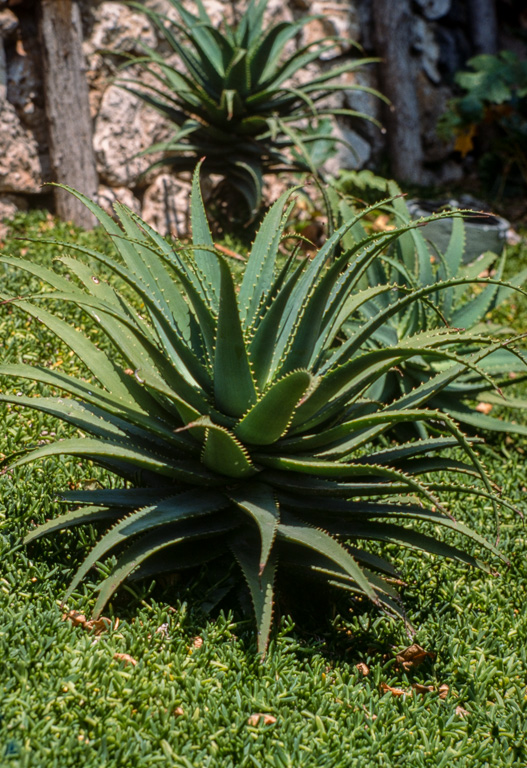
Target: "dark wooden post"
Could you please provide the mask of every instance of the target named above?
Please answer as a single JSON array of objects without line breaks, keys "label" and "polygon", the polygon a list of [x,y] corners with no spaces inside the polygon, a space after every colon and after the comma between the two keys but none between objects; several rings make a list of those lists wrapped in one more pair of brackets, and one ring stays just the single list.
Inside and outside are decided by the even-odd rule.
[{"label": "dark wooden post", "polygon": [[376,53],[382,60],[380,65],[381,85],[380,90],[391,100],[391,107],[387,109],[385,119],[392,172],[396,179],[416,183],[422,181],[422,150],[420,128],[420,114],[415,82],[415,72],[412,66],[410,46],[412,17],[409,0],[373,0],[373,12]]},{"label": "dark wooden post", "polygon": [[472,41],[474,48],[475,54],[496,54],[498,51],[498,41],[497,18],[495,0],[468,0],[469,21]]},{"label": "dark wooden post", "polygon": [[[43,55],[43,70],[51,165],[54,181],[72,186],[93,199],[97,195],[98,183],[92,140],[92,125],[82,45],[82,32],[79,8],[74,0],[40,0],[40,32]],[[72,195],[63,190],[55,189],[56,212],[59,217],[86,228],[94,227],[96,221],[92,214]]]}]

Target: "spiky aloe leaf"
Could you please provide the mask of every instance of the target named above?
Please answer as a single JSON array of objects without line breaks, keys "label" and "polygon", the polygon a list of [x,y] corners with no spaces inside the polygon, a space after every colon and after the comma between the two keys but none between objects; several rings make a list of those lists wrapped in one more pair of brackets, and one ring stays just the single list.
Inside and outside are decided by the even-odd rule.
[{"label": "spiky aloe leaf", "polygon": [[[204,539],[231,531],[237,527],[231,518],[216,518],[205,524],[201,521],[185,523],[167,530],[154,530],[146,534],[133,543],[119,559],[111,574],[101,585],[99,596],[92,614],[94,618],[98,618],[110,598],[120,584],[148,559],[152,559],[157,554],[176,545],[186,545],[194,539]],[[177,554],[173,561],[177,568]]]},{"label": "spiky aloe leaf", "polygon": [[257,402],[257,395],[241,324],[233,278],[228,266],[222,258],[218,257],[221,273],[221,281],[214,364],[214,392],[217,409],[238,418]]},{"label": "spiky aloe leaf", "polygon": [[234,555],[240,566],[249,588],[255,612],[257,628],[257,644],[258,650],[264,657],[268,645],[273,613],[275,572],[276,568],[274,557],[269,559],[262,571],[258,564],[251,555],[251,548],[248,541],[243,539],[235,539],[230,545]]},{"label": "spiky aloe leaf", "polygon": [[282,379],[273,383],[253,407],[243,417],[235,427],[235,433],[243,442],[258,445],[269,445],[277,441],[285,433],[291,422],[297,405],[315,381],[308,371],[299,370],[289,374]]},{"label": "spiky aloe leaf", "polygon": [[204,445],[201,458],[204,465],[215,472],[228,477],[237,478],[247,477],[256,474],[256,470],[250,459],[249,455],[240,442],[226,429],[220,426],[211,423],[206,428]]},{"label": "spiky aloe leaf", "polygon": [[273,492],[269,487],[263,484],[254,483],[251,487],[245,486],[237,491],[229,494],[230,498],[239,508],[256,522],[260,533],[261,545],[258,575],[260,578],[267,565],[272,549],[280,517],[279,506]]},{"label": "spiky aloe leaf", "polygon": [[67,600],[77,586],[92,567],[105,555],[115,547],[124,542],[128,541],[133,537],[159,527],[168,527],[177,521],[193,519],[203,515],[210,515],[228,504],[223,494],[210,491],[190,491],[163,499],[159,503],[133,512],[119,521],[102,538],[93,549],[77,571],[66,593],[65,600]]}]

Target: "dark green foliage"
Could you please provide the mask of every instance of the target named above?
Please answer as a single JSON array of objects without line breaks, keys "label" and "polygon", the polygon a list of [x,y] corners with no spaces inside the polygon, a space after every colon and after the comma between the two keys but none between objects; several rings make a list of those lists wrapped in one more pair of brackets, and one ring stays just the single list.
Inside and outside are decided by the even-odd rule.
[{"label": "dark green foliage", "polygon": [[161,32],[180,63],[174,66],[154,50],[145,48],[145,56],[130,62],[142,66],[151,76],[153,85],[142,79],[123,80],[122,84],[164,115],[177,129],[169,141],[150,147],[149,152],[162,150],[166,155],[160,164],[168,164],[177,171],[192,170],[201,158],[206,158],[204,168],[207,173],[219,174],[224,178],[221,193],[223,202],[228,189],[229,209],[236,218],[244,218],[240,208],[245,206],[245,219],[257,212],[261,204],[263,175],[285,170],[316,171],[331,152],[337,139],[331,135],[331,122],[324,115],[341,115],[372,119],[347,108],[338,109],[327,104],[327,96],[346,90],[371,90],[356,84],[344,83],[342,77],[373,60],[348,60],[324,71],[301,84],[295,82],[295,76],[322,55],[335,52],[338,41],[331,37],[312,42],[288,55],[288,46],[313,17],[305,16],[294,22],[283,21],[274,26],[264,26],[263,21],[267,0],[250,0],[246,10],[234,27],[225,22],[219,30],[215,28],[201,1],[196,0],[197,16],[190,13],[179,0],[170,0],[178,19],[169,19],[138,4],[131,5],[147,14]]},{"label": "dark green foliage", "polygon": [[504,194],[524,194],[527,183],[527,61],[520,59],[516,52],[505,50],[496,55],[482,54],[471,59],[467,62],[471,70],[459,72],[454,79],[464,93],[448,102],[449,109],[441,119],[438,128],[446,138],[456,135],[456,147],[464,156],[478,144],[480,174],[488,189],[497,196]]},{"label": "dark green foliage", "polygon": [[[497,555],[495,546],[450,516],[439,497],[445,491],[497,500],[473,447],[451,419],[425,407],[431,398],[500,345],[477,336],[478,351],[451,353],[450,348],[472,338],[468,332],[454,330],[424,331],[395,342],[389,349],[372,349],[368,339],[392,317],[438,291],[434,285],[400,295],[383,285],[359,293],[356,286],[388,243],[412,230],[411,225],[367,239],[338,257],[336,250],[352,223],[344,224],[311,260],[298,262],[292,255],[283,267],[277,262],[292,192],[285,193],[270,209],[255,239],[238,293],[228,264],[213,246],[195,173],[191,203],[194,246],[173,248],[123,205],[115,206],[122,229],[92,202],[75,192],[103,223],[119,254],[117,259],[71,242],[67,248],[88,258],[60,257],[63,274],[26,259],[15,265],[50,286],[44,294],[13,298],[0,294],[7,312],[21,311],[57,336],[82,362],[88,373],[85,379],[54,368],[7,362],[0,364],[0,374],[52,388],[46,397],[28,397],[7,390],[0,399],[67,421],[84,435],[49,442],[11,460],[11,471],[39,459],[70,455],[93,461],[128,482],[126,487],[64,493],[70,510],[31,531],[27,542],[49,533],[92,522],[107,530],[77,571],[67,593],[68,597],[95,565],[112,553],[118,554],[100,588],[93,615],[98,616],[117,587],[127,579],[204,563],[227,554],[237,562],[249,586],[258,626],[258,649],[265,653],[272,620],[274,590],[291,568],[305,579],[317,579],[352,595],[364,595],[393,614],[403,615],[392,581],[397,576],[392,564],[363,544],[377,541],[453,558],[461,563],[485,567],[478,557],[438,537],[439,528],[457,532]],[[424,355],[455,363],[387,406],[364,395],[384,375],[407,360]],[[345,343],[335,349],[334,342],[344,323],[367,302],[388,292],[394,297],[375,316],[358,326]],[[425,424],[433,436],[389,449],[380,439],[385,431],[401,424]],[[98,342],[60,316],[69,305],[90,318]],[[458,446],[458,455],[444,452]],[[0,259],[12,268],[13,259]]]}]

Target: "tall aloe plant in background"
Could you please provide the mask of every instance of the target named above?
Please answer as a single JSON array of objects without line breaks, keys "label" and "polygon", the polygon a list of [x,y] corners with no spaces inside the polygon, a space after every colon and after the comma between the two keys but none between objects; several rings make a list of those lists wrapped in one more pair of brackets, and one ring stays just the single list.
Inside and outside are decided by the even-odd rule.
[{"label": "tall aloe plant in background", "polygon": [[[274,596],[291,572],[367,598],[393,614],[403,615],[393,581],[396,572],[388,560],[368,550],[368,542],[381,541],[456,559],[465,564],[486,567],[476,556],[444,541],[437,531],[450,529],[497,555],[494,545],[451,517],[440,500],[442,490],[496,499],[473,447],[449,416],[425,408],[428,401],[500,345],[478,336],[479,352],[457,355],[452,347],[471,343],[471,332],[440,329],[415,334],[384,349],[365,349],[369,338],[392,317],[435,293],[431,285],[395,298],[335,348],[333,342],[346,320],[377,296],[392,295],[392,286],[375,286],[359,293],[355,288],[380,251],[403,234],[408,227],[367,240],[337,257],[336,250],[351,223],[340,228],[310,261],[280,257],[280,247],[291,206],[288,191],[269,210],[254,241],[238,292],[228,263],[212,244],[196,173],[191,194],[193,246],[174,248],[123,205],[115,205],[121,227],[97,206],[78,193],[115,242],[116,259],[69,242],[68,249],[84,254],[83,260],[60,255],[61,271],[50,270],[27,260],[0,258],[0,262],[41,278],[50,288],[37,296],[0,299],[44,324],[74,351],[91,374],[86,380],[50,368],[5,362],[0,367],[3,379],[28,379],[62,392],[62,396],[28,397],[4,390],[1,400],[49,413],[79,429],[82,435],[49,443],[12,459],[10,467],[64,454],[101,464],[125,480],[124,487],[64,492],[70,510],[31,531],[25,541],[93,521],[108,529],[78,569],[68,591],[67,598],[96,563],[116,552],[117,558],[100,588],[93,615],[98,616],[116,589],[126,580],[231,554],[248,584],[258,625],[258,650],[265,653],[271,628]],[[451,362],[451,366],[387,406],[363,395],[376,381],[401,363],[422,355]],[[380,436],[398,423],[426,423],[434,435],[391,448]],[[106,352],[68,321],[67,305],[82,309],[106,339]],[[444,452],[457,446],[461,456]]]},{"label": "tall aloe plant in background", "polygon": [[[474,334],[485,333],[504,338],[513,334],[510,328],[490,323],[488,313],[500,306],[517,290],[521,291],[527,276],[526,268],[512,276],[506,284],[502,282],[506,263],[506,251],[501,257],[488,251],[472,262],[465,263],[466,234],[462,211],[452,217],[452,231],[447,249],[443,254],[427,236],[424,218],[394,240],[383,256],[370,264],[364,275],[362,287],[395,284],[400,296],[410,289],[418,290],[436,284],[443,284],[443,288],[429,295],[427,302],[415,303],[392,315],[368,339],[368,348],[389,347],[410,335],[447,327],[469,330]],[[527,374],[527,361],[517,352],[503,347],[482,360],[477,369],[468,369],[431,398],[428,405],[444,412],[471,429],[527,434],[526,426],[478,411],[478,401],[493,405],[522,409],[527,405],[524,401],[505,396],[494,390],[511,385]],[[424,382],[452,363],[445,360],[439,361],[424,354],[401,363],[398,371],[391,371],[377,381],[369,395],[390,402]],[[357,189],[361,196],[377,198],[370,208],[389,214],[392,227],[408,227],[412,221],[411,213],[396,182],[365,174],[357,174],[357,181],[367,187]],[[360,248],[362,242],[368,242],[367,230],[360,220],[359,213],[363,206],[340,194],[338,181],[330,194],[332,211],[336,226],[349,222],[350,226],[343,238],[343,248]],[[360,306],[359,315],[350,319],[343,325],[343,336],[354,336],[357,326],[387,308],[393,300],[393,295],[379,293]],[[479,276],[493,274],[496,280],[490,284],[479,284]],[[465,353],[474,350],[474,342],[469,337],[464,344]],[[348,187],[354,175],[346,174]],[[454,278],[460,279],[456,284],[448,284]]]},{"label": "tall aloe plant in background", "polygon": [[228,187],[232,205],[240,213],[240,194],[246,205],[245,217],[255,213],[261,205],[263,176],[286,170],[316,171],[320,164],[320,150],[328,151],[338,139],[331,135],[331,123],[324,116],[329,114],[372,119],[353,110],[320,103],[334,93],[356,90],[375,92],[356,83],[343,82],[343,76],[374,60],[348,60],[297,83],[298,75],[320,57],[336,51],[339,41],[331,37],[311,42],[286,55],[287,47],[314,17],[306,16],[294,22],[283,21],[273,26],[265,26],[263,20],[268,0],[250,0],[238,23],[231,27],[225,20],[220,29],[215,28],[201,0],[196,0],[197,16],[189,12],[179,0],[170,0],[178,18],[169,18],[137,3],[130,3],[150,18],[162,34],[179,63],[170,62],[156,50],[145,47],[145,56],[131,59],[129,64],[140,65],[149,76],[122,80],[122,85],[164,115],[177,129],[168,141],[150,147],[147,152],[164,152],[163,164],[169,165],[176,171],[193,170],[199,160],[205,156],[205,171],[223,176],[222,198]]}]

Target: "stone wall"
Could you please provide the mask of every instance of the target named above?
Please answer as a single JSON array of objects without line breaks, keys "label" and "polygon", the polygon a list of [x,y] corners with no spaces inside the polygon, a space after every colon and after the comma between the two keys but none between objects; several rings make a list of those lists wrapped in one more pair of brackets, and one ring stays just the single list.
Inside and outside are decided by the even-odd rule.
[{"label": "stone wall", "polygon": [[[137,155],[151,144],[169,137],[171,129],[159,115],[116,85],[114,80],[119,59],[111,51],[141,54],[140,42],[162,50],[163,43],[150,22],[144,15],[116,0],[78,0],[81,6],[84,32],[84,43],[93,127],[93,143],[100,182],[99,202],[108,207],[115,198],[120,199],[163,232],[181,232],[185,230],[189,180],[175,177],[163,170],[143,175],[154,158]],[[31,0],[0,0],[0,218],[37,201],[43,193],[41,185],[51,179],[41,75],[41,64],[35,6]],[[426,180],[448,181],[461,172],[452,161],[444,162],[452,149],[439,143],[435,134],[435,124],[450,94],[447,80],[471,50],[464,31],[463,4],[460,0],[418,0],[414,4],[416,38],[412,42],[412,57],[420,104]],[[302,43],[327,35],[340,35],[344,41],[338,53],[342,56],[357,55],[353,45],[360,42],[366,54],[373,53],[371,7],[369,0],[269,0],[268,15],[273,21],[308,14],[321,14],[323,18],[305,26]],[[354,152],[340,146],[337,156],[328,161],[330,170],[371,166],[383,152],[383,136],[378,129],[363,121],[353,123],[341,121],[336,129],[354,148]],[[344,104],[380,118],[380,102],[373,97],[351,91],[344,93]],[[206,5],[218,23],[224,13],[232,13],[232,3],[220,0],[208,0]],[[357,74],[358,82],[376,87],[376,70],[371,66]],[[145,0],[145,5],[170,14],[170,0]]]}]

